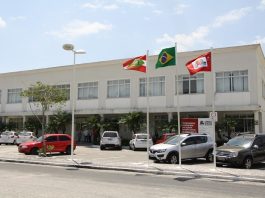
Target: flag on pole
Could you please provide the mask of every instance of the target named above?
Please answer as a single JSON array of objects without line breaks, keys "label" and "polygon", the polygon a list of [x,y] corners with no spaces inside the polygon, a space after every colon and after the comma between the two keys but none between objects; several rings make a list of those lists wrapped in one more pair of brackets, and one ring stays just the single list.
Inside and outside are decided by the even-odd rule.
[{"label": "flag on pole", "polygon": [[146,73],[146,55],[142,56],[140,56],[130,59],[123,63],[123,68],[126,70],[134,70]]},{"label": "flag on pole", "polygon": [[208,52],[186,63],[186,66],[190,73],[190,75],[192,75],[202,71],[209,72],[211,72],[211,52]]},{"label": "flag on pole", "polygon": [[156,65],[156,69],[159,68],[169,66],[175,65],[176,63],[175,51],[175,47],[171,47],[173,48],[168,48],[162,49],[162,50],[158,56],[158,59]]}]

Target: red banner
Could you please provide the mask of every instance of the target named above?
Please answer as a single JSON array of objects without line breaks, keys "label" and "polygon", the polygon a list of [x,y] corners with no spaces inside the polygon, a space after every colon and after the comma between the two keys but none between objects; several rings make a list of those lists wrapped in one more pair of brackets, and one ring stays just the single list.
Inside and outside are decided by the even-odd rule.
[{"label": "red banner", "polygon": [[198,118],[181,118],[181,133],[198,133]]}]

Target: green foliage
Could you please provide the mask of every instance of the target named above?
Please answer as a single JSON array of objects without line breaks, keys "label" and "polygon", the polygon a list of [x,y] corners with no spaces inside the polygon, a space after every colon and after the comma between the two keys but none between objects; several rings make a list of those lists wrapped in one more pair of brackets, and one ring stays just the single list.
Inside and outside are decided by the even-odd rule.
[{"label": "green foliage", "polygon": [[123,116],[122,116],[118,122],[120,124],[126,124],[128,126],[129,130],[133,132],[134,133],[135,133],[140,130],[141,124],[143,123],[144,117],[142,112],[131,112],[127,114]]},{"label": "green foliage", "polygon": [[56,114],[50,117],[49,121],[48,128],[47,130],[51,132],[56,133],[59,131],[63,131],[61,132],[64,133],[66,132],[66,126],[71,120],[71,114],[64,111],[59,110]]},{"label": "green foliage", "polygon": [[30,117],[30,119],[29,117],[25,123],[25,129],[29,130],[30,131],[35,132],[36,136],[38,136],[38,132],[42,127],[40,122],[39,121],[36,117]]}]

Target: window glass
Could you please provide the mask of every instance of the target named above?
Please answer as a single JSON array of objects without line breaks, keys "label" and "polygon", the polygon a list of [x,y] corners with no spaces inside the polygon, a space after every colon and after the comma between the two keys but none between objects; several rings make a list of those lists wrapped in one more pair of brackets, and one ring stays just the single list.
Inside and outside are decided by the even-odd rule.
[{"label": "window glass", "polygon": [[207,136],[198,136],[197,139],[197,144],[206,143],[207,141]]},{"label": "window glass", "polygon": [[66,136],[59,136],[59,141],[70,141],[70,138]]},{"label": "window glass", "polygon": [[22,99],[20,95],[22,91],[22,89],[20,88],[16,89],[8,89],[8,96],[7,103],[11,104],[16,103],[21,103],[22,101]]},{"label": "window glass", "polygon": [[[165,94],[165,78],[164,76],[161,76],[157,77],[150,77],[149,80],[149,96],[164,96]],[[147,96],[147,93],[146,78],[140,78],[140,86],[139,95],[142,96]]]},{"label": "window glass", "polygon": [[220,72],[216,73],[216,91],[220,93],[229,92],[244,92],[248,91],[248,73],[247,69],[242,71],[223,72]]},{"label": "window glass", "polygon": [[179,94],[193,94],[204,93],[204,74],[197,74],[195,75],[191,75],[193,76],[187,75],[182,75],[178,76],[178,83],[176,77],[176,92],[177,94],[177,89],[178,87]]},{"label": "window glass", "polygon": [[186,145],[191,145],[196,144],[197,140],[197,137],[189,137],[182,143],[186,143]]},{"label": "window glass", "polygon": [[117,137],[117,133],[107,132],[103,134],[103,137]]},{"label": "window glass", "polygon": [[48,142],[53,142],[57,141],[57,136],[50,136],[45,139],[47,143]]},{"label": "window glass", "polygon": [[62,90],[64,93],[65,91],[66,96],[66,100],[69,100],[70,98],[70,84],[63,84],[61,85],[56,85],[53,87],[57,87],[55,88]]},{"label": "window glass", "polygon": [[130,80],[128,79],[124,80],[116,80],[108,81],[107,86],[108,86],[107,95],[108,98],[121,98],[130,97]]},{"label": "window glass", "polygon": [[78,86],[78,98],[79,100],[94,99],[98,98],[98,82],[89,82],[85,83],[79,83]]}]

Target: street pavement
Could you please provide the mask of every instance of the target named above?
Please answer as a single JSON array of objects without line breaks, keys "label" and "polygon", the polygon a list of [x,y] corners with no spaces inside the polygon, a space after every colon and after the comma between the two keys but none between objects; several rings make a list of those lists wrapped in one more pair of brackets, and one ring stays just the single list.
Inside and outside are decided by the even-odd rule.
[{"label": "street pavement", "polygon": [[124,171],[159,174],[170,175],[174,175],[179,177],[200,178],[205,178],[228,179],[234,181],[248,181],[265,183],[265,163],[254,165],[253,169],[248,170],[241,168],[227,167],[229,166],[221,167],[215,167],[213,163],[208,163],[203,159],[183,161],[181,165],[182,166],[162,163],[155,163],[148,159],[147,151],[132,151],[124,148],[122,151],[116,150],[107,150],[101,151],[98,146],[84,145],[77,146],[72,160],[71,155],[49,154],[48,157],[42,157],[34,155],[26,155],[18,152],[17,146],[13,145],[0,145],[0,161],[7,162],[25,163],[34,164],[60,166],[65,166],[83,168],[98,169],[109,170]]}]

